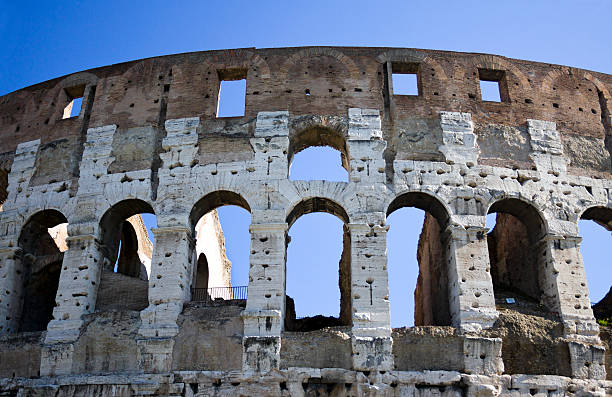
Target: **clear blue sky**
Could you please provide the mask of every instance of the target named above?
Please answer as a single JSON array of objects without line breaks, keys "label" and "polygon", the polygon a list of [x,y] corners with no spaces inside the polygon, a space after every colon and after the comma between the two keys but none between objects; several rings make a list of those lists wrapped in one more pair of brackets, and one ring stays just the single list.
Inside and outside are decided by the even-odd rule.
[{"label": "clear blue sky", "polygon": [[[49,79],[85,69],[148,57],[183,52],[230,48],[326,45],[410,47],[500,54],[509,57],[574,66],[612,74],[612,2],[606,0],[558,1],[389,1],[385,2],[345,1],[282,2],[278,1],[153,1],[55,2],[2,0],[0,10],[0,95]],[[299,219],[290,231],[292,238],[288,254],[288,292],[297,299],[298,314],[318,313],[333,314],[338,313],[337,268],[340,223],[330,215],[314,214]],[[407,210],[390,216],[389,248],[393,326],[411,324],[410,298],[416,278],[415,251],[421,212]],[[610,271],[599,248],[611,246],[610,233],[590,222],[580,228],[586,237],[583,244],[592,302],[603,296],[610,286]],[[226,207],[220,211],[230,258],[234,263],[235,285],[246,284],[249,214]],[[316,272],[315,265],[327,276],[309,279]],[[321,249],[313,254],[312,244],[320,244]],[[315,152],[316,163],[325,164]],[[313,232],[317,227],[331,233]]]}]

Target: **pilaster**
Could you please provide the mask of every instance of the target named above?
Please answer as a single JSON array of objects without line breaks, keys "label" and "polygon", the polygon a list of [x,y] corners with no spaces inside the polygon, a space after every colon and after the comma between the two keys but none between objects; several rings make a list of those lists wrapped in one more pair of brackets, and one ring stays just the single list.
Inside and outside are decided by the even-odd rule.
[{"label": "pilaster", "polygon": [[249,281],[247,306],[242,316],[244,322],[243,351],[243,371],[267,372],[280,367],[280,339],[284,321],[285,305],[285,258],[287,223],[253,223],[250,227],[251,236]]}]

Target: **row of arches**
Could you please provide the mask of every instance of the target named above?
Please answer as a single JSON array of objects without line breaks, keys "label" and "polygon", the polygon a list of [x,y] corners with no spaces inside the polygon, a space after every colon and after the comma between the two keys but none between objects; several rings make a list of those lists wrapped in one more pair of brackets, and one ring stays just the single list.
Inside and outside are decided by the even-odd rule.
[{"label": "row of arches", "polygon": [[[339,204],[327,198],[312,198],[299,202],[287,215],[288,233],[286,258],[287,330],[309,330],[331,325],[351,325],[349,215]],[[432,195],[420,192],[404,193],[392,201],[387,210],[388,238],[388,265],[392,326],[431,325],[451,325],[447,248],[450,241],[444,233],[451,217],[444,205]],[[156,226],[152,205],[140,200],[126,200],[112,206],[101,218],[99,235],[102,269],[96,310],[122,309],[143,310],[148,304],[148,282],[154,238],[148,231]],[[496,301],[501,304],[509,298],[535,304],[545,310],[543,269],[546,265],[541,242],[546,232],[545,221],[534,206],[517,198],[504,198],[491,205],[487,221],[490,231],[487,238],[491,274]],[[217,191],[207,195],[195,204],[189,218],[195,243],[192,287],[205,290],[214,287],[228,287],[248,284],[250,205],[241,195],[228,191]],[[20,273],[23,293],[19,331],[43,331],[52,317],[64,253],[67,249],[67,218],[57,210],[44,210],[33,215],[22,228],[18,242],[22,255]],[[583,220],[593,220],[609,230],[612,219],[612,209],[597,207],[584,212]],[[422,229],[419,234],[410,231],[415,225]]]}]

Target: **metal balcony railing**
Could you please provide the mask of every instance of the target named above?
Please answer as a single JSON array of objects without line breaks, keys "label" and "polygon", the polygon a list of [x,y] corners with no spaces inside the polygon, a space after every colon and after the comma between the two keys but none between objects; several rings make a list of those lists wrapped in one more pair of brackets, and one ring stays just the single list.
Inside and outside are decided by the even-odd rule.
[{"label": "metal balcony railing", "polygon": [[192,302],[212,302],[218,299],[227,300],[247,300],[247,292],[248,286],[236,286],[232,287],[223,287],[201,288],[192,288]]}]

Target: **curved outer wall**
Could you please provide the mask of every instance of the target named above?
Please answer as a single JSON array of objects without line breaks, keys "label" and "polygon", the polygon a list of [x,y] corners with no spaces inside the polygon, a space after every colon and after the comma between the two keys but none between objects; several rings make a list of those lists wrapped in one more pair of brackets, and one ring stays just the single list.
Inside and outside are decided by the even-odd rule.
[{"label": "curved outer wall", "polygon": [[[0,330],[3,346],[13,343],[18,314],[22,252],[17,244],[21,228],[35,212],[55,208],[68,218],[68,250],[64,255],[53,318],[39,342],[23,341],[39,353],[41,381],[27,378],[35,374],[25,371],[22,378],[0,380],[0,389],[43,389],[48,382],[98,392],[135,393],[148,388],[157,394],[222,393],[298,395],[321,384],[346,387],[340,394],[371,395],[424,395],[445,389],[448,395],[518,395],[546,392],[604,393],[612,387],[606,379],[604,349],[590,305],[580,250],[577,221],[591,207],[612,208],[611,119],[612,76],[574,68],[510,59],[494,55],[393,48],[306,47],[302,48],[222,50],[157,57],[83,71],[0,96],[0,188],[0,264]],[[349,278],[351,318],[337,344],[350,350],[331,364],[345,369],[283,364],[286,234],[293,208],[321,209],[346,217],[350,260],[342,275]],[[500,316],[494,300],[484,218],[495,203],[507,198],[530,204],[543,220],[534,246],[539,255],[541,304],[557,315],[569,359],[567,374],[504,374],[502,339],[490,333]],[[403,202],[426,209],[437,218],[445,242],[452,341],[453,366],[430,372],[401,370],[390,325],[386,261],[386,214]],[[226,323],[232,354],[242,357],[230,367],[176,365],[177,344],[185,338],[183,305],[189,301],[194,262],[192,207],[203,197],[203,205],[240,204],[252,213],[250,267],[247,307]],[[138,199],[150,205],[157,217],[147,308],[132,317],[132,334],[125,337],[134,355],[120,369],[106,367],[104,376],[94,377],[79,350],[93,317],[103,258],[101,220],[108,209],[126,199]],[[346,158],[350,182],[289,181],[288,166],[294,153],[316,143],[336,146]],[[220,80],[246,79],[245,115],[241,117],[216,118]],[[419,95],[393,95],[392,73],[417,73]],[[502,102],[482,102],[478,80],[498,80]],[[79,116],[61,118],[71,98],[84,96]],[[333,204],[318,208],[314,197]],[[128,381],[120,374],[137,372]],[[521,214],[521,206],[506,212]]]}]

